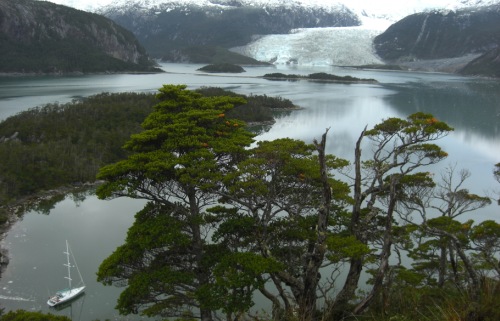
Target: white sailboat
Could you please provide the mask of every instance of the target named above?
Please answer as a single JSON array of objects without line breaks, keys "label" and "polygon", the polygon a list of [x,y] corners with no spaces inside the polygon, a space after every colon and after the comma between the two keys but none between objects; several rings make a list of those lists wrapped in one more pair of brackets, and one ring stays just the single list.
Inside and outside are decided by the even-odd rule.
[{"label": "white sailboat", "polygon": [[[68,275],[65,277],[69,283],[69,287],[66,289],[58,291],[55,295],[51,296],[47,302],[48,306],[55,306],[71,300],[75,298],[84,292],[85,286],[84,282],[75,260],[73,254],[70,249],[67,239],[66,241],[66,251],[65,253],[67,257],[67,263],[63,264],[67,267],[67,271]],[[80,283],[75,287],[72,286],[71,269],[73,267],[75,266],[80,278]],[[70,254],[74,262],[74,266],[70,262]]]}]

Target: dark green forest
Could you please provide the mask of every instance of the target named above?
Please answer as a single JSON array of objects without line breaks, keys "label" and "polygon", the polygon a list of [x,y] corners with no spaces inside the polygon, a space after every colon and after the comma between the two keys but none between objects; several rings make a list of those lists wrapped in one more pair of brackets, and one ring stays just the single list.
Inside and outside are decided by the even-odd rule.
[{"label": "dark green forest", "polygon": [[[65,104],[50,104],[25,111],[0,122],[0,204],[6,204],[43,191],[57,188],[67,185],[78,185],[88,182],[94,182],[98,169],[103,166],[125,157],[127,153],[121,148],[131,134],[141,131],[141,124],[157,102],[156,94],[138,93],[121,93],[115,94],[104,93]],[[291,101],[278,97],[269,97],[264,95],[247,97],[217,88],[205,87],[197,91],[207,96],[230,95],[244,98],[246,102],[231,110],[229,115],[251,123],[269,122],[273,120],[272,108],[289,109],[294,107]]]},{"label": "dark green forest", "polygon": [[60,316],[49,313],[33,312],[19,310],[17,311],[11,311],[4,314],[0,313],[0,321],[70,321],[69,317],[64,316]]},{"label": "dark green forest", "polygon": [[64,185],[94,181],[98,169],[103,165],[126,156],[121,147],[126,139],[134,132],[140,131],[140,124],[151,111],[151,106],[155,104],[155,95],[130,93],[118,94],[103,93],[83,100],[65,104],[50,104],[25,111],[9,118],[0,123],[0,135],[4,141],[0,144],[1,166],[0,202],[4,204],[35,193],[39,191],[57,188]]}]

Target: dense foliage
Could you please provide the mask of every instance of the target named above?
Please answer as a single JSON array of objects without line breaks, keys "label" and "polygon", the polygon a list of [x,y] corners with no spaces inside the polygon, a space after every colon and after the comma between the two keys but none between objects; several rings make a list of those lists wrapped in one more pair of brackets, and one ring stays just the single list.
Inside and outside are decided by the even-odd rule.
[{"label": "dense foliage", "polygon": [[[186,86],[164,85],[159,91],[158,97],[160,101],[142,124],[144,131],[131,137],[124,147],[132,153],[127,159],[100,169],[98,177],[108,181],[98,189],[98,195],[103,198],[119,195],[150,200],[144,209],[137,214],[134,226],[130,229],[125,243],[103,262],[99,270],[98,279],[106,284],[111,284],[125,279],[129,286],[121,293],[117,307],[120,312],[127,314],[140,310],[150,316],[181,317],[186,314],[185,308],[198,307],[202,319],[211,319],[211,308],[197,302],[206,300],[205,287],[210,286],[212,274],[211,265],[220,255],[224,255],[217,246],[206,242],[205,235],[207,223],[204,218],[204,208],[216,204],[217,199],[210,195],[224,176],[246,152],[244,148],[252,142],[252,134],[244,129],[244,122],[226,117],[225,113],[235,105],[245,102],[241,97],[218,96],[206,97],[193,91],[185,90]],[[161,228],[168,226],[168,231]]]},{"label": "dense foliage", "polygon": [[[140,124],[152,110],[152,106],[158,102],[154,94],[122,93],[114,94],[104,93],[66,104],[50,104],[25,111],[9,118],[0,123],[0,194],[0,204],[5,204],[13,200],[45,190],[67,185],[93,182],[99,168],[123,158],[128,154],[121,148],[131,134],[141,131]],[[229,112],[229,116],[249,122],[264,122],[273,120],[272,108],[293,108],[291,101],[278,97],[240,95],[217,88],[208,87],[197,90],[205,96],[231,95],[248,101]]]},{"label": "dense foliage", "polygon": [[246,104],[236,106],[227,112],[228,117],[240,119],[248,123],[253,123],[272,122],[273,120],[272,110],[287,110],[296,109],[296,106],[288,99],[280,97],[273,97],[265,95],[252,95],[248,96],[235,94],[234,92],[215,87],[203,87],[196,90],[204,95],[209,97],[214,96],[238,96],[246,99]]},{"label": "dense foliage", "polygon": [[155,96],[150,94],[113,94],[103,93],[84,100],[66,104],[50,104],[19,113],[0,123],[0,137],[4,138],[0,146],[0,174],[0,199],[3,203],[44,190],[56,188],[64,185],[94,181],[97,170],[105,164],[116,161],[126,155],[121,146],[131,134],[140,130],[139,125],[150,112],[156,100]]},{"label": "dense foliage", "polygon": [[63,316],[57,316],[50,313],[46,314],[39,312],[32,312],[21,310],[16,311],[11,311],[0,315],[0,321],[70,321],[69,317]]},{"label": "dense foliage", "polygon": [[[132,137],[126,145],[131,154],[126,159],[101,169],[99,176],[107,182],[98,189],[99,198],[122,196],[145,199],[150,201],[137,215],[124,243],[100,265],[97,279],[106,284],[127,285],[118,302],[118,310],[123,314],[136,313],[181,319],[215,320],[222,313],[227,320],[244,320],[250,317],[263,318],[252,314],[255,293],[259,292],[270,304],[268,320],[332,320],[369,318],[373,316],[401,320],[446,320],[452,312],[462,321],[496,320],[499,312],[493,303],[500,295],[498,256],[500,248],[500,224],[493,221],[460,221],[461,216],[491,204],[491,199],[470,192],[462,187],[470,173],[450,166],[435,182],[432,173],[422,170],[447,158],[447,153],[434,143],[454,129],[429,114],[418,112],[404,119],[390,118],[361,133],[356,144],[353,164],[325,153],[328,130],[311,144],[288,138],[259,142],[250,148],[251,138],[238,121],[227,118],[228,111],[242,98],[234,96],[203,97],[180,86],[164,86],[160,91],[160,101],[143,124],[145,131]],[[365,140],[370,146],[365,154],[360,147]],[[366,285],[361,279],[363,272],[370,276]],[[419,311],[403,311],[409,307],[422,307]],[[411,258],[411,262],[403,261],[404,254]]]}]

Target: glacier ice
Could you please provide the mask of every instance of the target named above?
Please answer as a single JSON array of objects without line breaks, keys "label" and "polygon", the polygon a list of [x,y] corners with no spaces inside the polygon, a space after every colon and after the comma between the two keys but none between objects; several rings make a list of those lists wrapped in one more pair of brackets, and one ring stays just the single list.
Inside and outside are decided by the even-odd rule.
[{"label": "glacier ice", "polygon": [[374,52],[372,45],[372,39],[382,31],[378,29],[370,29],[362,27],[338,27],[334,28],[323,28],[297,29],[292,34],[276,35],[268,35],[260,38],[245,46],[234,48],[231,50],[249,56],[260,61],[271,62],[275,64],[289,64],[321,66],[326,65],[351,66],[373,64],[381,64],[382,62]]}]

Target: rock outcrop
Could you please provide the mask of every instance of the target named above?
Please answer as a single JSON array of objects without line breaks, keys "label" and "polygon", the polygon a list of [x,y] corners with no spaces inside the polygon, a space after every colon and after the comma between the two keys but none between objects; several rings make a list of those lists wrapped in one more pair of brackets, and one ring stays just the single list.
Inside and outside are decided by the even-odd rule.
[{"label": "rock outcrop", "polygon": [[153,64],[133,34],[109,19],[102,16],[43,1],[21,0],[1,0],[0,5],[0,67],[0,72],[45,73],[86,72],[143,71],[152,70]]}]

